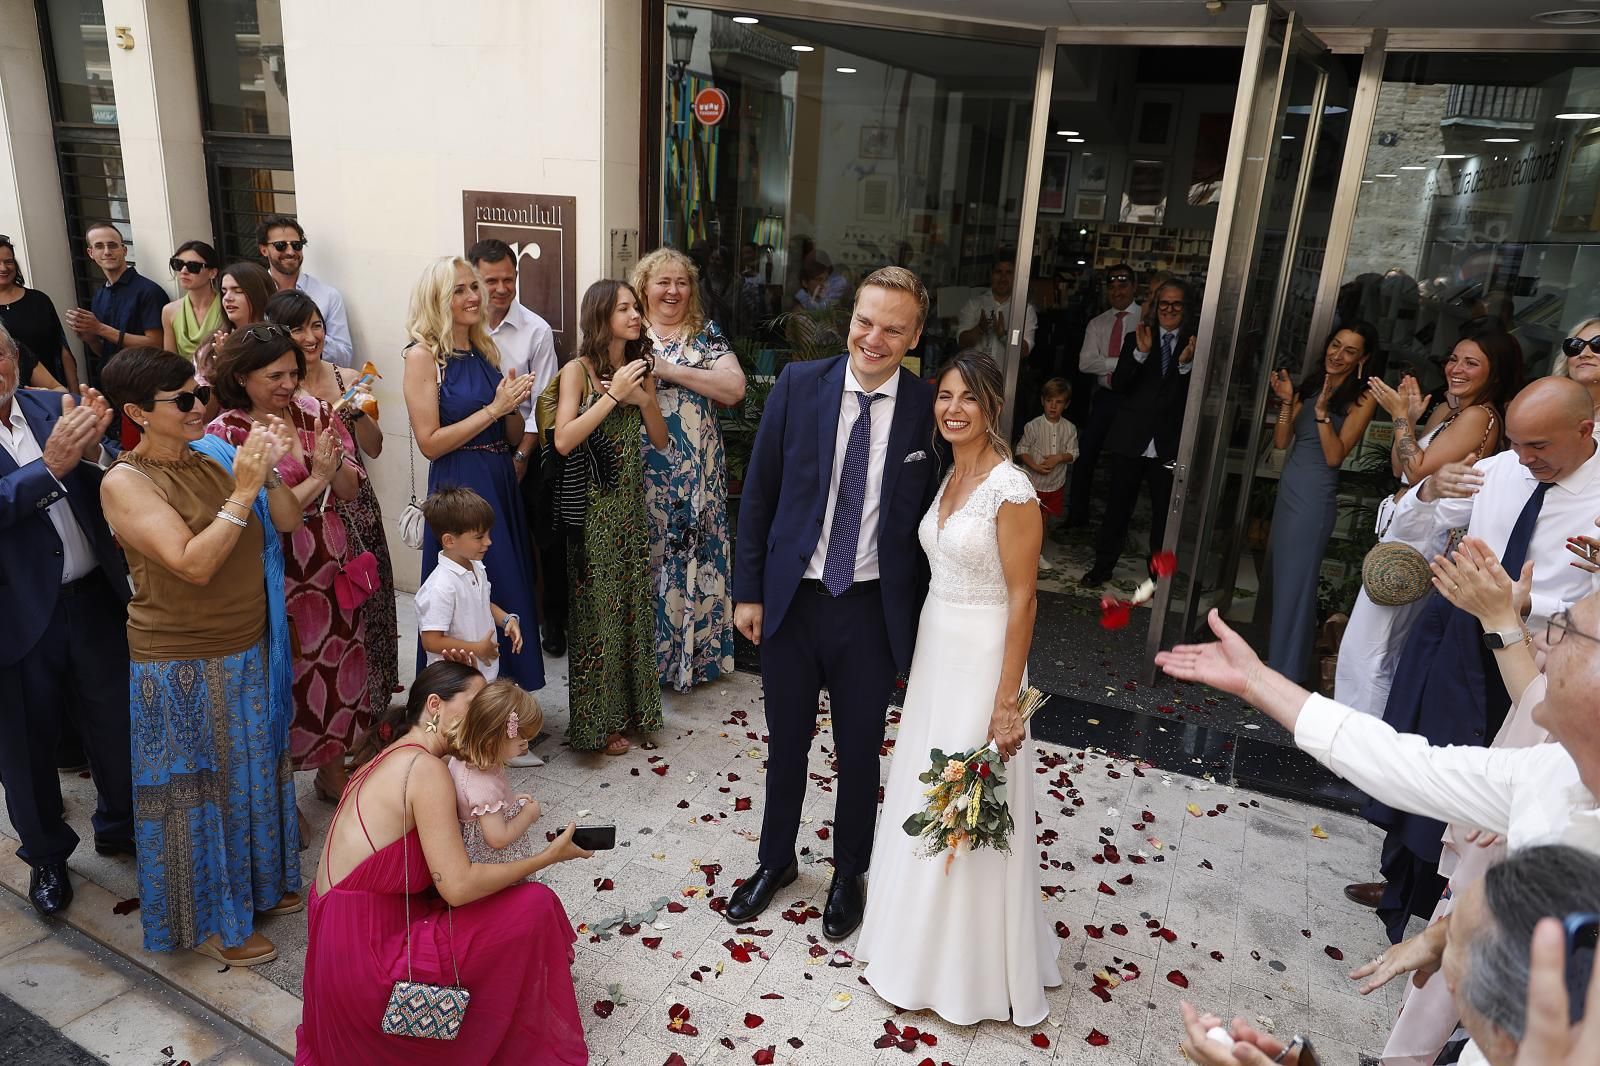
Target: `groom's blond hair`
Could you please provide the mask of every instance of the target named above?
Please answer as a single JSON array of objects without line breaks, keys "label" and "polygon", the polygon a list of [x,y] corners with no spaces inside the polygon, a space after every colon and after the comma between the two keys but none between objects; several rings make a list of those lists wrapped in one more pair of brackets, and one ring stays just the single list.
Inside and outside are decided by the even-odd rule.
[{"label": "groom's blond hair", "polygon": [[862,281],[860,288],[876,287],[908,293],[918,302],[918,329],[925,324],[930,304],[927,290],[915,273],[906,268],[898,266],[885,266],[874,271]]}]

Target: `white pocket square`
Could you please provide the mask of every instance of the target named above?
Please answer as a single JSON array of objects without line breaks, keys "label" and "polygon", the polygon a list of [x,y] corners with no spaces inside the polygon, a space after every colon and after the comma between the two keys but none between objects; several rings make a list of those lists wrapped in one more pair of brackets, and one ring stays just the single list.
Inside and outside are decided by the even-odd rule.
[{"label": "white pocket square", "polygon": [[909,454],[904,458],[903,462],[908,463],[927,460],[927,453],[923,450],[919,450]]}]

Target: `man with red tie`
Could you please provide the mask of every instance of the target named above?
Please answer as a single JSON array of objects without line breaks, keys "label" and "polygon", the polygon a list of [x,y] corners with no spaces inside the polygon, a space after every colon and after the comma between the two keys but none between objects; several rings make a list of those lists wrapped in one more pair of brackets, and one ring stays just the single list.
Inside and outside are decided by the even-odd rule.
[{"label": "man with red tie", "polygon": [[1111,381],[1121,353],[1125,336],[1135,330],[1140,318],[1140,305],[1134,301],[1137,289],[1133,269],[1124,264],[1115,264],[1108,268],[1105,278],[1106,294],[1111,307],[1088,322],[1079,358],[1080,373],[1093,379],[1093,386],[1088,392],[1089,412],[1083,423],[1080,438],[1081,451],[1072,472],[1067,515],[1068,526],[1083,526],[1089,523],[1092,481],[1100,450],[1117,411],[1117,394],[1111,389]]}]

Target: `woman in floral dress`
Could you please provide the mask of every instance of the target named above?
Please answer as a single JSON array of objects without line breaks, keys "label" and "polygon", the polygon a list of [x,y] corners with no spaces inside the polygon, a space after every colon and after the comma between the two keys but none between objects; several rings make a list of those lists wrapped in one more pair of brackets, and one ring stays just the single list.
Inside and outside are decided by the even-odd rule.
[{"label": "woman in floral dress", "polygon": [[633,273],[632,286],[639,294],[655,359],[656,399],[670,435],[669,450],[645,449],[645,479],[655,611],[655,658],[661,682],[681,692],[734,670],[726,464],[716,405],[733,406],[743,402],[746,386],[743,370],[717,325],[704,316],[695,266],[684,253],[663,247],[642,258]]},{"label": "woman in floral dress", "polygon": [[[399,690],[398,629],[393,571],[380,504],[369,477],[361,477],[357,499],[340,505],[339,511],[349,527],[355,551],[371,551],[377,559],[378,588],[361,607],[368,669],[367,698],[369,714],[380,717]],[[323,316],[313,300],[300,289],[278,291],[266,304],[266,319],[286,327],[306,358],[307,371],[302,389],[332,407],[356,380],[356,371],[344,370],[323,358],[326,332]],[[377,457],[383,449],[383,435],[378,422],[377,406],[365,389],[359,399],[338,410],[339,417],[358,447],[351,457],[365,471],[364,456]]]},{"label": "woman in floral dress", "polygon": [[557,453],[568,457],[582,447],[593,450],[598,477],[589,484],[582,526],[568,537],[569,617],[569,744],[575,749],[622,755],[632,747],[623,730],[652,731],[662,726],[661,694],[652,651],[655,629],[651,592],[641,430],[657,450],[669,447],[668,430],[657,404],[641,313],[634,292],[624,281],[598,281],[585,293],[580,310],[581,337],[577,356],[561,370],[554,442]]},{"label": "woman in floral dress", "polygon": [[276,471],[294,491],[305,517],[299,529],[284,535],[286,602],[292,636],[294,715],[290,732],[290,755],[294,770],[316,769],[315,790],[324,800],[337,800],[345,783],[344,755],[371,720],[367,702],[367,663],[360,608],[345,611],[336,600],[333,577],[353,550],[347,527],[331,500],[355,500],[363,474],[354,459],[354,444],[343,424],[324,404],[300,392],[306,359],[286,328],[259,322],[242,328],[242,336],[221,346],[212,369],[212,383],[223,409],[207,431],[237,446],[249,436],[252,426],[279,417],[294,431],[293,447],[277,462]]}]

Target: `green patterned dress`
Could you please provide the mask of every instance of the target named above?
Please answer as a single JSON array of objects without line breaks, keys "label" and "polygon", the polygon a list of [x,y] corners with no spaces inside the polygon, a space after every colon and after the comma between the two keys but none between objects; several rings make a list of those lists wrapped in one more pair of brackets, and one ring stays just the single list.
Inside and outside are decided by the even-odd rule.
[{"label": "green patterned dress", "polygon": [[[626,729],[645,732],[662,728],[661,692],[655,652],[655,611],[650,597],[651,579],[648,522],[644,494],[644,462],[641,448],[642,414],[636,405],[614,406],[590,441],[609,452],[617,474],[615,489],[604,490],[591,486],[588,512],[581,536],[569,536],[567,544],[570,616],[568,626],[570,746],[579,750],[602,750],[610,734]],[[580,407],[580,413],[595,401],[591,393]]]}]

